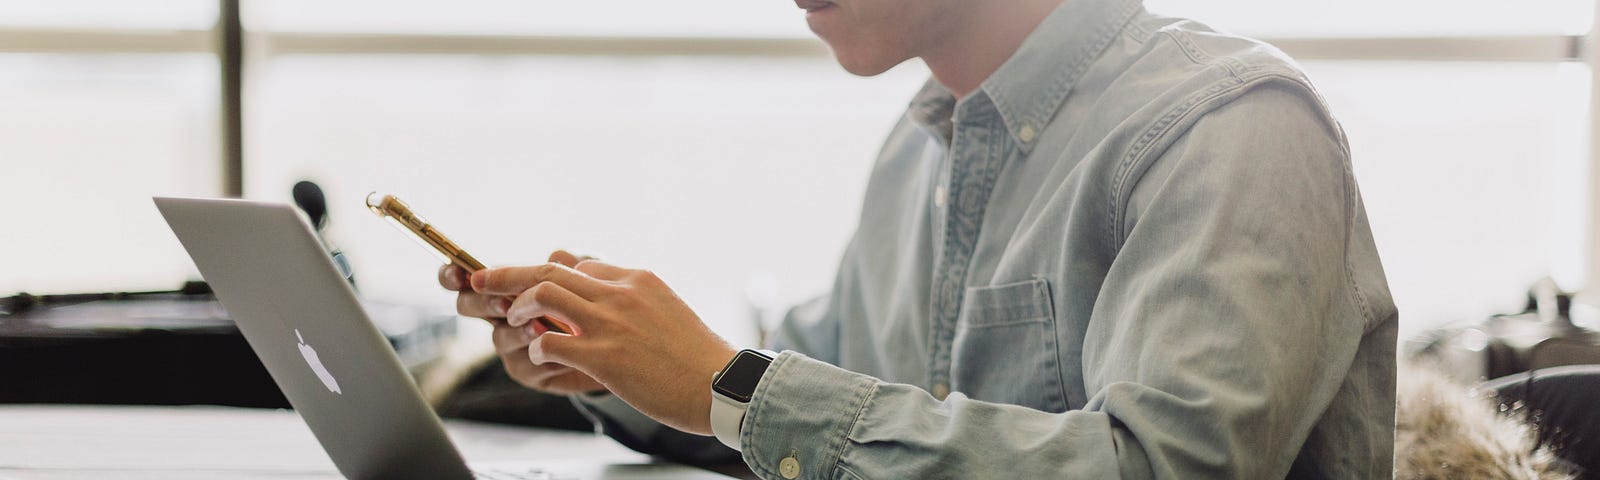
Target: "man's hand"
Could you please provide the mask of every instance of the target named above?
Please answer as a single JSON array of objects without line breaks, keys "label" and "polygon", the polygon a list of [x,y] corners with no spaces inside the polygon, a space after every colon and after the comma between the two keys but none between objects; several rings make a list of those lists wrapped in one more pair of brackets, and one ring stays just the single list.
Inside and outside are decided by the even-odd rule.
[{"label": "man's hand", "polygon": [[[439,270],[439,282],[444,288],[458,292],[457,308],[460,315],[485,319],[494,327],[493,338],[496,350],[509,376],[520,384],[536,390],[558,394],[586,393],[603,390],[603,385],[574,368],[556,363],[534,364],[528,357],[528,346],[544,329],[537,321],[514,327],[505,322],[505,313],[516,296],[487,295],[476,292],[471,288],[466,272],[456,266],[447,264]],[[575,266],[581,258],[559,249],[550,256],[550,262]]]},{"label": "man's hand", "polygon": [[711,377],[736,355],[736,350],[705,326],[695,313],[661,280],[649,271],[627,269],[589,259],[570,267],[559,262],[536,266],[490,269],[475,273],[470,279],[473,290],[488,295],[517,295],[506,311],[509,327],[536,326],[535,317],[549,317],[575,327],[574,335],[541,332],[528,344],[527,357],[536,365],[569,365],[588,375],[641,412],[669,426],[691,433],[710,435]]}]

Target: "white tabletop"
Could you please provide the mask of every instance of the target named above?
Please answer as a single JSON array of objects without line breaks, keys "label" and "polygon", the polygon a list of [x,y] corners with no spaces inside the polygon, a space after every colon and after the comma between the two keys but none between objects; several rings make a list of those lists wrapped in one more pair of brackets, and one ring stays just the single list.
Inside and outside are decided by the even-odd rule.
[{"label": "white tabletop", "polygon": [[[119,478],[175,480],[228,478],[289,480],[339,478],[335,468],[309,430],[291,411],[216,407],[30,406],[0,406],[0,480]],[[646,463],[650,458],[631,451],[600,435],[503,426],[463,421],[446,421],[446,427],[454,443],[470,463],[490,462],[556,460],[602,463]]]}]

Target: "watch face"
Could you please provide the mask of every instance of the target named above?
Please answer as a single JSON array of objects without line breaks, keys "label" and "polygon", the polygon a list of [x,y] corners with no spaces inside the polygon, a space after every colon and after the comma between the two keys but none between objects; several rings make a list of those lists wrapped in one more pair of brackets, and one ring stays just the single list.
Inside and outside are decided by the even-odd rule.
[{"label": "watch face", "polygon": [[712,388],[719,393],[742,403],[749,403],[754,391],[762,376],[772,360],[753,351],[741,351],[722,373]]}]

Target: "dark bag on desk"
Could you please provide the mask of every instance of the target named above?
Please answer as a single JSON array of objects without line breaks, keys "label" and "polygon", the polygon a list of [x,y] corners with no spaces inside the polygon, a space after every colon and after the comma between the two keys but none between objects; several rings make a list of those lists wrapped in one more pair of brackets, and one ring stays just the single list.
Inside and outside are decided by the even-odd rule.
[{"label": "dark bag on desk", "polygon": [[[0,403],[41,403],[179,405],[200,404],[252,407],[289,408],[289,403],[220,304],[208,294],[158,293],[122,295],[106,300],[65,302],[55,305],[33,307],[16,314],[0,315]],[[374,302],[363,302],[372,320],[391,342],[405,366],[415,372],[437,357],[444,341],[455,335],[455,317],[408,306]]]},{"label": "dark bag on desk", "polygon": [[124,300],[108,300],[38,308],[16,315],[0,316],[0,393],[0,403],[44,403],[168,405],[207,404],[252,407],[287,408],[288,403],[236,328],[214,301],[193,296],[175,295]]}]

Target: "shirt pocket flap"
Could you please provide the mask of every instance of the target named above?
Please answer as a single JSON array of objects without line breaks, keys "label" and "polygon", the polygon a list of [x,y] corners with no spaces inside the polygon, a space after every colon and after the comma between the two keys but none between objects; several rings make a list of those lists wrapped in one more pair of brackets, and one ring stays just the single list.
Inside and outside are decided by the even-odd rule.
[{"label": "shirt pocket flap", "polygon": [[949,388],[981,401],[1019,405],[1049,412],[1064,411],[1066,407],[1051,291],[1047,279],[1036,278],[1018,282],[967,289],[952,342]]},{"label": "shirt pocket flap", "polygon": [[1042,322],[1049,320],[1053,315],[1047,281],[1041,278],[1037,278],[1018,282],[993,286],[969,287],[965,292],[962,309],[968,328],[983,328]]}]

